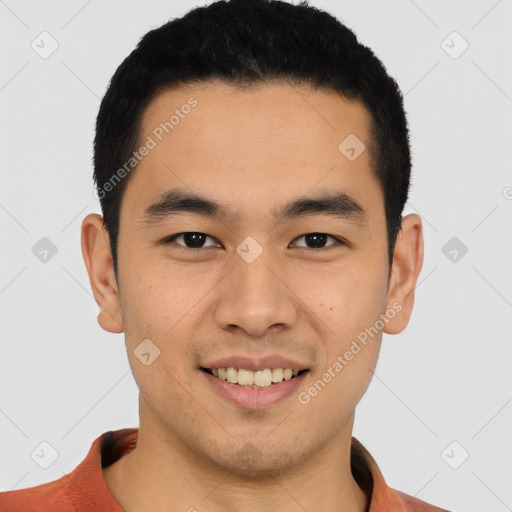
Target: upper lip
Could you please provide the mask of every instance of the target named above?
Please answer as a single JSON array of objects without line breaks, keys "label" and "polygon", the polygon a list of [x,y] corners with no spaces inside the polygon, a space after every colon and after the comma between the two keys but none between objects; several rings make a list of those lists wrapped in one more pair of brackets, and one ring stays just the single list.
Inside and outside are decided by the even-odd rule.
[{"label": "upper lip", "polygon": [[271,369],[276,368],[304,370],[309,368],[308,366],[295,360],[275,355],[268,355],[260,357],[234,356],[226,357],[206,362],[200,366],[203,368],[226,368],[233,367],[239,369],[241,368],[254,371],[269,368]]}]

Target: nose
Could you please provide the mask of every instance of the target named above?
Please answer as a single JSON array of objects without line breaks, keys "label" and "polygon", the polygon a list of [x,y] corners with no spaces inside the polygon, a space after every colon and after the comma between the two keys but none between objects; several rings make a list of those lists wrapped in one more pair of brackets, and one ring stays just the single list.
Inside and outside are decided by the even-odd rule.
[{"label": "nose", "polygon": [[284,269],[274,260],[269,256],[269,251],[264,251],[254,262],[248,263],[236,255],[233,269],[227,276],[219,290],[219,297],[215,304],[214,311],[214,317],[218,327],[232,331],[241,329],[251,336],[258,337],[265,335],[270,331],[289,328],[296,324],[299,313],[299,301],[287,281]]}]

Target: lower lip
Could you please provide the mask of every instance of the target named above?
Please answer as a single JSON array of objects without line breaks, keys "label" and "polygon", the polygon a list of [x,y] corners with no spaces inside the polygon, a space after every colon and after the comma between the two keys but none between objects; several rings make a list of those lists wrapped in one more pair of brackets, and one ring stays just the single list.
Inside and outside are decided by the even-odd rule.
[{"label": "lower lip", "polygon": [[243,386],[232,384],[201,370],[199,370],[211,385],[213,386],[214,390],[239,407],[252,410],[257,409],[262,409],[276,404],[293,394],[301,384],[303,379],[308,372],[304,372],[296,377],[276,384],[273,384],[266,388],[248,388]]}]

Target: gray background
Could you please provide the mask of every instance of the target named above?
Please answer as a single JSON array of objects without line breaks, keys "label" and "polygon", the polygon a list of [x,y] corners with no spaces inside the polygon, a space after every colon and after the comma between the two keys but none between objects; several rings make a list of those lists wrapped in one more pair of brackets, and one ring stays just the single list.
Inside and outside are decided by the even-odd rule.
[{"label": "gray background", "polygon": [[[426,256],[418,287],[415,312],[405,333],[385,337],[375,377],[358,409],[354,434],[372,452],[390,486],[454,511],[475,512],[512,510],[512,371],[511,324],[512,302],[512,174],[511,170],[512,98],[512,0],[449,1],[330,1],[310,2],[333,13],[356,32],[361,42],[373,49],[402,88],[410,125],[414,170],[413,186],[406,212],[418,212],[424,219]],[[144,33],[198,5],[193,1],[46,1],[0,0],[0,108],[1,174],[0,221],[2,240],[0,283],[0,487],[4,490],[31,486],[59,478],[76,467],[98,435],[110,429],[138,426],[137,388],[129,370],[122,334],[107,334],[96,324],[97,306],[92,297],[80,249],[80,221],[88,213],[101,211],[93,194],[91,161],[95,116],[111,75]],[[58,249],[43,259],[44,236]],[[51,462],[52,449],[39,443],[48,442],[59,455],[46,470],[39,465]],[[30,455],[35,451],[49,457],[46,462]],[[59,43],[56,51],[45,59],[54,42]]]}]

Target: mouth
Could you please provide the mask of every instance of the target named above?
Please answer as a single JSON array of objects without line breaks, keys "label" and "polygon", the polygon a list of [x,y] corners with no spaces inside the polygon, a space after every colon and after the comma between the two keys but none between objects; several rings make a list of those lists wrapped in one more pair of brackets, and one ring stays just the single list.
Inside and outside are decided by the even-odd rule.
[{"label": "mouth", "polygon": [[257,370],[250,370],[242,368],[228,367],[226,368],[199,368],[204,372],[218,379],[243,388],[260,389],[271,388],[285,381],[290,381],[297,378],[310,370],[306,369],[280,368],[265,368]]}]

